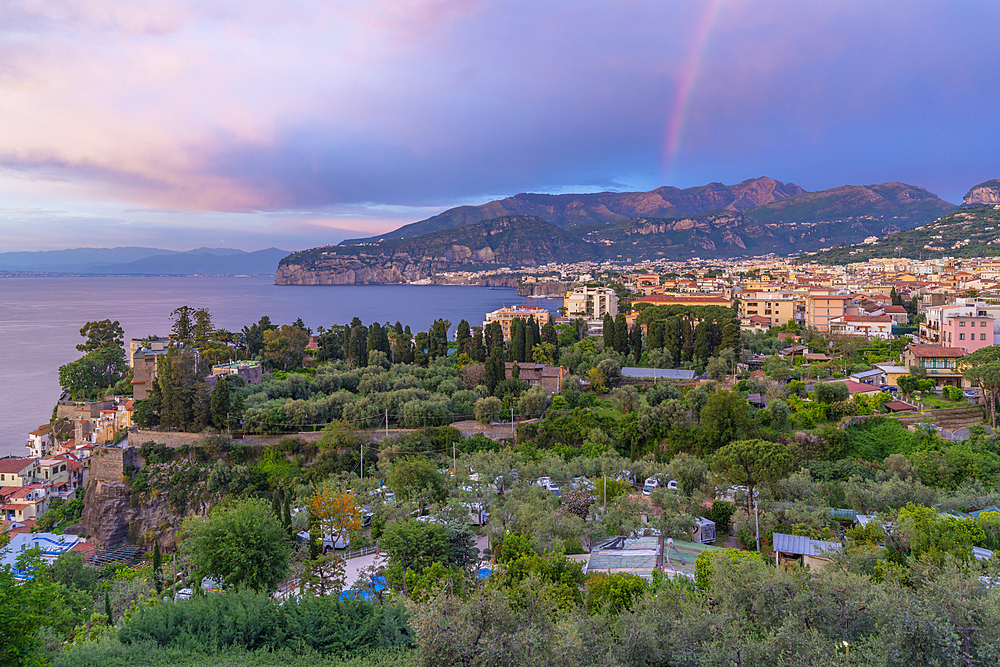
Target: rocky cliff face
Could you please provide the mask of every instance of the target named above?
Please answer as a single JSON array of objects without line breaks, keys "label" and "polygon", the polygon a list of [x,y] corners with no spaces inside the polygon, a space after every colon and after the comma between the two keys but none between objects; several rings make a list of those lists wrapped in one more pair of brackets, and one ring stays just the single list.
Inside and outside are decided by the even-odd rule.
[{"label": "rocky cliff face", "polygon": [[[94,542],[103,547],[115,546],[124,542],[146,546],[152,546],[154,536],[158,537],[163,551],[175,551],[177,544],[177,533],[184,518],[172,510],[165,495],[139,494],[120,481],[108,481],[92,480],[87,487],[81,524]],[[186,514],[207,512],[207,505],[197,500]]]},{"label": "rocky cliff face", "polygon": [[454,229],[443,230],[405,239],[388,239],[355,246],[328,246],[295,253],[282,260],[276,272],[275,285],[340,285],[409,283],[427,280],[446,283],[455,282],[442,274],[458,271],[477,271],[490,268],[536,266],[558,261],[578,261],[582,258],[596,258],[597,252],[593,246],[541,219],[529,216],[506,216]]},{"label": "rocky cliff face", "polygon": [[963,200],[963,206],[995,205],[1000,204],[1000,180],[990,180],[975,186],[968,191]]}]

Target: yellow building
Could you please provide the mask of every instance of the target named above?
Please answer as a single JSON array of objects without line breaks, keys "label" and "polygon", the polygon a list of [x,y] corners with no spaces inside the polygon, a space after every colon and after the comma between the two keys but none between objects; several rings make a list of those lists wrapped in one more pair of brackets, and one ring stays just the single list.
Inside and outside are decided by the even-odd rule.
[{"label": "yellow building", "polygon": [[502,308],[487,314],[483,325],[484,329],[492,322],[500,322],[503,331],[503,335],[506,340],[510,340],[511,324],[515,319],[521,319],[526,321],[533,317],[538,323],[541,326],[549,322],[551,318],[550,313],[542,307],[525,305],[516,305]]},{"label": "yellow building", "polygon": [[796,299],[792,297],[787,297],[757,292],[759,293],[745,293],[740,302],[740,311],[739,315],[741,319],[748,319],[752,316],[757,316],[769,319],[771,326],[778,326],[786,324],[790,320],[796,320]]}]

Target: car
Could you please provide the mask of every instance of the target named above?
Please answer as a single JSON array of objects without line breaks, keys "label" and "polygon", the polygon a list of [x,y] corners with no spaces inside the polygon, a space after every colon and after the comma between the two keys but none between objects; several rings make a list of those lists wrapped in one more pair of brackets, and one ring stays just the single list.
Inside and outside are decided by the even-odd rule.
[{"label": "car", "polygon": [[659,487],[659,481],[654,477],[650,477],[645,480],[642,492],[643,496],[650,496],[653,490]]},{"label": "car", "polygon": [[979,398],[979,394],[978,390],[964,390],[962,395],[966,398],[972,399]]},{"label": "car", "polygon": [[[321,541],[322,553],[326,554],[330,551],[335,549],[340,550],[348,548],[351,543],[350,537],[346,536],[338,537],[335,542],[331,535],[323,535]],[[296,534],[297,542],[301,544],[309,544],[309,531],[301,531]]]}]

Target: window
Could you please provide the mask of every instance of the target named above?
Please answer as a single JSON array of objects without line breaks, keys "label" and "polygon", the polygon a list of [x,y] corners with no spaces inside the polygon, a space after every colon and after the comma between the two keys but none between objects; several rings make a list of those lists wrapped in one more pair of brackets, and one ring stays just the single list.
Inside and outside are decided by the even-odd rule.
[{"label": "window", "polygon": [[965,327],[966,325],[965,321],[960,321],[959,326],[961,327]]},{"label": "window", "polygon": [[960,333],[959,336],[959,340],[965,340],[965,335],[964,333]]},{"label": "window", "polygon": [[980,336],[980,340],[986,340],[986,335],[985,333],[981,333]]},{"label": "window", "polygon": [[987,323],[986,321],[981,321],[980,323],[980,327],[986,327]]}]

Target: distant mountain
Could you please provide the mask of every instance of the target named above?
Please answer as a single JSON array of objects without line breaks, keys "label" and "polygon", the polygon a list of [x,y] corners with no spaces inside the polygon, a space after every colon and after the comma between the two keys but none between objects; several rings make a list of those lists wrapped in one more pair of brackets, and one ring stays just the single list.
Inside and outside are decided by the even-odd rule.
[{"label": "distant mountain", "polygon": [[538,266],[552,262],[568,262],[599,258],[596,247],[540,218],[529,216],[503,216],[453,229],[440,230],[404,239],[385,239],[354,246],[325,246],[292,254],[282,259],[276,273],[275,284],[292,285],[387,284],[409,282],[433,278],[450,271],[470,271],[508,267]]},{"label": "distant mountain", "polygon": [[917,228],[888,235],[873,242],[840,246],[798,258],[802,262],[814,261],[824,264],[843,264],[866,261],[871,259],[898,257],[917,259],[928,259],[946,256],[955,257],[977,257],[1000,256],[1000,204],[960,209],[926,225]]},{"label": "distant mountain", "polygon": [[940,199],[923,188],[899,183],[887,183],[878,185],[856,186],[849,185],[818,192],[805,193],[791,198],[763,205],[747,212],[748,218],[765,223],[812,222],[830,222],[863,219],[878,221],[893,222],[901,228],[908,228],[934,220],[948,212],[955,210],[956,206]]},{"label": "distant mountain", "polygon": [[453,228],[507,215],[529,215],[538,217],[564,229],[592,223],[612,223],[640,217],[666,218],[700,214],[721,209],[742,211],[804,193],[801,187],[760,176],[731,186],[717,183],[683,189],[666,186],[647,192],[548,195],[544,194],[521,194],[478,206],[463,206],[451,209],[425,220],[406,225],[386,234],[370,238],[345,240],[340,245],[351,245],[387,238],[404,238],[439,230]]},{"label": "distant mountain", "polygon": [[1000,204],[1000,180],[989,180],[972,187],[963,199],[963,207],[970,207],[984,205],[993,205]]},{"label": "distant mountain", "polygon": [[48,273],[75,273],[128,275],[145,274],[168,275],[203,274],[268,274],[273,272],[281,258],[288,255],[288,251],[272,248],[253,252],[224,248],[200,248],[188,251],[182,251],[137,247],[119,247],[115,248],[85,248],[51,251],[0,253],[0,270]]}]

